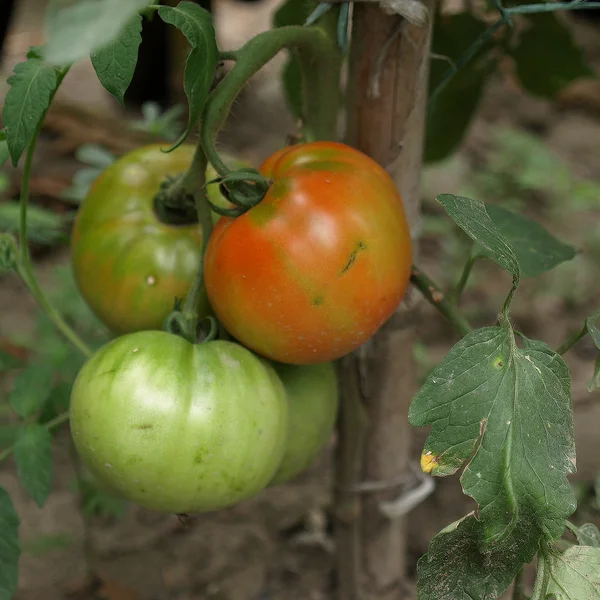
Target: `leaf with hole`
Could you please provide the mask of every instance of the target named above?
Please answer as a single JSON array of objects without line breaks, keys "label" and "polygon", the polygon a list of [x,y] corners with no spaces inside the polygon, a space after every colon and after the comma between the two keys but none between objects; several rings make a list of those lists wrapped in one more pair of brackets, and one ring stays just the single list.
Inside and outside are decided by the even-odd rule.
[{"label": "leaf with hole", "polygon": [[31,416],[41,409],[48,398],[52,388],[53,368],[51,365],[36,362],[30,364],[16,377],[12,391],[9,396],[9,402],[12,408],[23,418],[27,418]]},{"label": "leaf with hole", "polygon": [[0,532],[3,532],[0,536],[0,600],[9,600],[14,597],[17,590],[18,582],[18,564],[21,552],[19,541],[19,518],[15,510],[10,497],[4,488],[0,487]]},{"label": "leaf with hole", "polygon": [[120,104],[124,106],[124,95],[132,81],[138,58],[138,50],[141,42],[142,18],[140,14],[135,14],[125,25],[118,35],[106,45],[92,53],[90,57],[92,64],[103,87],[118,100]]},{"label": "leaf with hole", "polygon": [[210,13],[196,4],[186,1],[182,1],[176,7],[160,6],[158,10],[159,15],[164,22],[174,25],[184,34],[192,49],[187,57],[184,75],[184,88],[189,104],[188,126],[173,147],[179,146],[187,137],[200,118],[203,109],[214,80],[219,58],[216,36]]},{"label": "leaf with hole", "polygon": [[62,0],[53,0],[48,8],[45,25],[46,44],[43,48],[44,57],[49,63],[59,66],[69,65],[105,48],[120,36],[134,16],[149,4],[151,0],[79,0],[75,2],[66,2]]},{"label": "leaf with hole", "polygon": [[[576,254],[575,249],[557,239],[538,223],[531,219],[497,205],[486,203],[485,207],[489,216],[500,232],[511,245],[517,258],[522,277],[534,277],[557,266],[563,262],[573,259]],[[493,258],[492,254],[483,247],[475,247],[474,254]]]},{"label": "leaf with hole", "polygon": [[51,434],[44,426],[36,424],[21,429],[17,437],[14,448],[14,456],[19,480],[24,487],[40,508],[44,505],[51,490],[53,473],[53,462],[51,448]]},{"label": "leaf with hole", "polygon": [[507,323],[500,326],[481,328],[467,335],[453,347],[442,363],[432,371],[410,405],[409,420],[412,425],[421,427],[432,425],[421,458],[423,471],[442,476],[452,474],[466,463],[461,479],[464,492],[475,500],[479,507],[478,516],[483,528],[482,543],[491,546],[515,539],[514,553],[522,563],[530,562],[542,541],[559,539],[564,532],[566,521],[577,505],[567,476],[575,471],[575,453],[569,371],[562,358],[542,342],[523,339],[523,348],[518,347],[512,330]]},{"label": "leaf with hole", "polygon": [[600,596],[600,548],[587,546],[573,546],[562,552],[552,552],[546,561],[547,583],[545,598],[555,600],[597,600]]},{"label": "leaf with hole", "polygon": [[492,259],[513,275],[515,285],[519,281],[521,272],[517,256],[510,243],[500,231],[490,217],[483,202],[460,196],[449,194],[442,194],[437,196],[438,200],[455,223],[476,242],[484,248]]},{"label": "leaf with hole", "polygon": [[516,73],[526,91],[545,98],[555,99],[559,92],[572,82],[580,78],[593,77],[593,73],[586,61],[583,50],[578,47],[570,30],[554,14],[547,13],[528,16],[524,30],[520,32],[518,44],[510,53],[515,62]]},{"label": "leaf with hole", "polygon": [[6,128],[6,141],[13,165],[16,166],[23,152],[32,140],[38,127],[48,108],[60,81],[59,72],[52,66],[47,64],[33,53],[26,61],[17,64],[7,82],[10,86],[5,98],[2,116],[3,123]]}]

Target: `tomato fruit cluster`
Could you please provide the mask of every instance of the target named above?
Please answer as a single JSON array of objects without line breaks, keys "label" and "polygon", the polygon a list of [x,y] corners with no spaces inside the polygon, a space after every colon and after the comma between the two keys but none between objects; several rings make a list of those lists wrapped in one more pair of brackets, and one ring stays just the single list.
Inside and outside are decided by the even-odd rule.
[{"label": "tomato fruit cluster", "polygon": [[[338,409],[338,386],[333,361],[366,341],[395,310],[407,287],[411,266],[410,237],[402,202],[388,173],[365,155],[340,143],[319,142],[282,149],[265,162],[260,171],[272,182],[263,200],[238,217],[217,217],[204,259],[205,297],[200,299],[199,318],[212,311],[234,340],[213,340],[194,344],[173,333],[158,331],[178,298],[185,296],[199,267],[202,234],[197,223],[172,226],[157,216],[154,200],[163,181],[188,169],[194,149],[185,145],[166,155],[158,146],[148,146],[119,159],[95,182],[76,219],[72,247],[73,269],[82,294],[97,315],[119,336],[97,351],[78,374],[72,389],[70,419],[73,440],[88,469],[100,484],[147,508],[164,512],[195,513],[231,506],[268,486],[287,482],[308,467],[330,438]],[[210,200],[220,207],[230,206],[216,185],[209,187]],[[207,180],[216,176],[209,167]]]}]

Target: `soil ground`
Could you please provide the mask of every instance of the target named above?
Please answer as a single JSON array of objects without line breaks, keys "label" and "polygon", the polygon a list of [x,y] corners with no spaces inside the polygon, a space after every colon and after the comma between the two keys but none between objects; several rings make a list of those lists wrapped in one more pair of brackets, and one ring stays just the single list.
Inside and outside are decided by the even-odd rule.
[{"label": "soil ground", "polygon": [[[68,448],[68,432],[60,433],[55,448],[55,487],[46,506],[39,510],[18,485],[12,461],[1,465],[0,482],[10,493],[20,516],[23,545],[18,600],[45,600],[101,598],[113,600],[318,600],[331,598],[335,583],[328,516],[331,484],[331,444],[316,463],[293,483],[273,488],[233,508],[195,518],[184,527],[174,516],[162,516],[131,506],[122,518],[93,518],[89,527],[96,569],[103,581],[94,594],[85,583],[85,528],[72,487],[73,473]],[[600,184],[600,96],[585,90],[586,110],[568,99],[558,106],[522,93],[509,76],[498,77],[489,87],[477,117],[458,153],[449,162],[426,169],[423,190],[424,209],[427,215],[421,245],[421,264],[443,282],[449,265],[459,268],[458,252],[448,239],[432,234],[432,227],[440,222],[432,199],[439,192],[460,192],[488,167],[498,149],[497,132],[531,132],[541,140],[541,146],[558,156],[573,176]],[[598,268],[600,237],[600,199],[580,213],[569,195],[553,197],[551,193],[535,192],[529,196],[525,211],[539,218],[553,234],[581,248],[584,256],[578,266],[565,265],[536,281],[524,282],[514,309],[514,321],[526,335],[555,344],[578,327],[600,299]],[[243,94],[222,137],[223,145],[257,164],[279,146],[295,126],[286,113],[276,72],[281,60],[259,74]],[[586,340],[566,357],[572,373],[579,472],[573,480],[590,481],[600,469],[600,393],[590,394],[585,389],[592,372],[593,348]],[[417,558],[425,552],[429,540],[443,527],[472,508],[461,492],[457,477],[437,481],[436,492],[410,514],[408,551],[413,578]],[[267,27],[275,1],[243,7],[230,0],[220,0],[216,18],[222,47],[235,47],[255,33]],[[508,288],[508,279],[491,265],[480,265],[464,298],[463,306],[477,324],[491,323]],[[34,330],[35,305],[18,281],[8,276],[0,280],[0,332],[3,338]],[[455,340],[451,331],[428,307],[424,308],[418,352],[419,377],[443,357]],[[22,2],[10,39],[3,71],[7,73],[29,45],[39,43],[40,0],[27,0]],[[96,81],[87,62],[73,69],[60,92],[60,100],[96,105],[111,113],[118,110]],[[598,27],[578,22],[575,30],[596,70],[600,75],[600,37]],[[68,250],[64,248],[43,254],[36,263],[42,283],[52,285],[53,267],[68,262]],[[414,431],[413,454],[417,460],[424,437],[423,431]],[[598,514],[585,510],[585,517],[599,521]],[[0,390],[5,393],[10,382],[3,381]]]}]

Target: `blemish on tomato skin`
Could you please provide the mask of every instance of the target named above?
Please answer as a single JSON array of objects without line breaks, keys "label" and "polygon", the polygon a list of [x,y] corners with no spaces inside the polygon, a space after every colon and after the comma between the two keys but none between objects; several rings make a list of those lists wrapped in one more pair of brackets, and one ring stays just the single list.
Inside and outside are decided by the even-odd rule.
[{"label": "blemish on tomato skin", "polygon": [[140,425],[135,426],[136,431],[137,430],[152,430],[154,426],[151,424],[142,424]]},{"label": "blemish on tomato skin", "polygon": [[311,302],[311,304],[314,306],[322,306],[324,302],[324,297],[322,296],[316,296]]},{"label": "blemish on tomato skin", "polygon": [[347,262],[341,270],[339,275],[342,275],[348,271],[354,264],[357,258],[359,252],[367,249],[366,245],[361,239],[351,253],[349,257]]}]

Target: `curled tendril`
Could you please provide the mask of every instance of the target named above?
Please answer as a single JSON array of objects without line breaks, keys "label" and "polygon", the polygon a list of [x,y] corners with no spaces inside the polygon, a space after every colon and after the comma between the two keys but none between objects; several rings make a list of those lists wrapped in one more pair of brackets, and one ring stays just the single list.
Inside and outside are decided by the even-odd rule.
[{"label": "curled tendril", "polygon": [[188,323],[183,313],[177,310],[173,310],[166,318],[163,325],[163,331],[189,339],[188,333]]},{"label": "curled tendril", "polygon": [[208,202],[210,206],[212,211],[221,216],[230,217],[236,218],[236,217],[240,216],[246,212],[246,210],[240,207],[232,208],[221,207],[216,205],[207,198],[207,202]]},{"label": "curled tendril", "polygon": [[258,170],[251,168],[242,168],[225,175],[208,181],[206,185],[219,184],[221,193],[231,204],[235,205],[235,209],[222,209],[210,203],[216,213],[227,216],[237,216],[257,205],[263,198],[267,192],[271,183]]},{"label": "curled tendril", "polygon": [[[213,315],[208,315],[199,321],[197,325],[197,338],[203,343],[209,342],[217,339],[219,331],[219,325],[217,320]],[[203,337],[204,330],[202,326],[204,321],[208,321],[210,326],[208,332]]]}]

